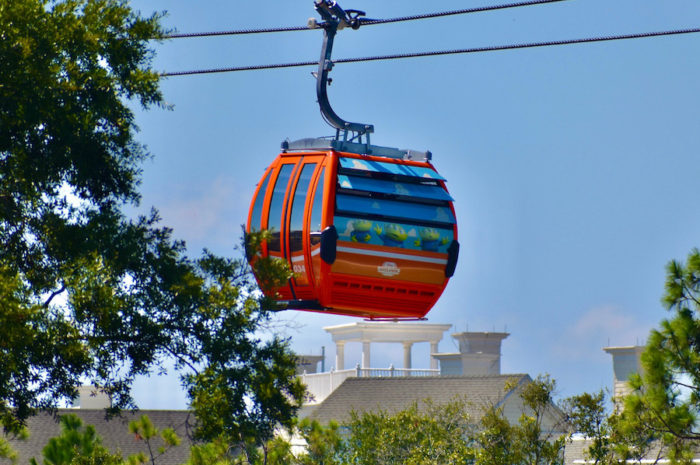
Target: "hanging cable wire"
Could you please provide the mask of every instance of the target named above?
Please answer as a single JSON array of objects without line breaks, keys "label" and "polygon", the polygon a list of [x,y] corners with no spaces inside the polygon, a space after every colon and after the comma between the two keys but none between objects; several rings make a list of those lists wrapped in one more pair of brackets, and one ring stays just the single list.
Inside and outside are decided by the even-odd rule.
[{"label": "hanging cable wire", "polygon": [[[560,2],[568,0],[530,0],[520,2],[456,10],[384,19],[359,18],[361,25],[374,25],[433,18],[472,13],[491,11]],[[291,27],[248,29],[210,32],[190,33],[177,33],[165,35],[163,39],[208,37],[217,36],[238,35],[296,31],[319,29],[320,26],[313,27],[305,26],[293,26]]]},{"label": "hanging cable wire", "polygon": [[207,37],[218,36],[239,35],[252,34],[295,31],[310,30],[312,29],[307,26],[295,26],[291,27],[271,28],[249,29],[223,31],[192,33],[176,33],[163,36],[164,39],[184,38],[190,38]]},{"label": "hanging cable wire", "polygon": [[362,25],[385,24],[390,23],[425,19],[449,16],[454,15],[482,12],[521,7],[537,5],[566,1],[568,0],[532,0],[513,3],[464,9],[408,16],[386,19],[378,19],[360,18]]},{"label": "hanging cable wire", "polygon": [[[553,41],[527,43],[448,50],[372,56],[364,57],[338,59],[332,61],[335,64],[386,60],[473,53],[520,49],[599,42],[669,36],[696,33],[700,33],[700,28],[685,29],[609,36]],[[246,71],[311,66],[318,66],[318,61],[299,62],[222,68],[160,73],[162,77]]]}]

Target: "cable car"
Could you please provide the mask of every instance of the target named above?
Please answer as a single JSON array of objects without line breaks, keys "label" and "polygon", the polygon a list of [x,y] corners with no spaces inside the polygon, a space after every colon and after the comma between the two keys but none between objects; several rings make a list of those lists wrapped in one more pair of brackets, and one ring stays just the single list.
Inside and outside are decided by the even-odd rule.
[{"label": "cable car", "polygon": [[245,232],[269,230],[272,238],[262,245],[259,256],[286,259],[294,274],[287,284],[279,288],[262,290],[284,308],[357,316],[375,320],[394,319],[423,319],[441,295],[455,270],[459,249],[453,200],[445,186],[445,180],[432,166],[430,153],[370,145],[369,134],[374,131],[371,125],[347,122],[336,115],[328,102],[326,88],[333,37],[339,24],[354,27],[363,13],[353,10],[344,11],[332,0],[318,0],[315,6],[324,19],[324,43],[317,78],[317,94],[322,116],[337,129],[335,138],[305,139],[282,143],[282,151],[266,170],[253,195]]}]

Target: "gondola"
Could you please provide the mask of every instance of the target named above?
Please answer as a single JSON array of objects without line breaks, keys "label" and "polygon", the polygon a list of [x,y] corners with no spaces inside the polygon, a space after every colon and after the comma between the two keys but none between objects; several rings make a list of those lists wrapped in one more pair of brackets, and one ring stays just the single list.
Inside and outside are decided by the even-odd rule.
[{"label": "gondola", "polygon": [[336,130],[335,137],[283,142],[281,152],[266,170],[253,195],[245,232],[268,230],[272,235],[259,252],[249,256],[250,261],[260,257],[276,257],[287,261],[294,274],[287,284],[275,289],[262,289],[283,308],[357,316],[373,320],[398,320],[423,319],[439,298],[455,270],[459,249],[453,199],[446,189],[445,180],[431,164],[431,153],[370,145],[369,134],[374,131],[371,125],[346,122],[336,115],[328,102],[326,89],[333,38],[339,25],[355,27],[364,13],[352,10],[343,11],[334,1],[318,0],[315,7],[324,19],[324,43],[317,78],[317,93],[322,115]]}]

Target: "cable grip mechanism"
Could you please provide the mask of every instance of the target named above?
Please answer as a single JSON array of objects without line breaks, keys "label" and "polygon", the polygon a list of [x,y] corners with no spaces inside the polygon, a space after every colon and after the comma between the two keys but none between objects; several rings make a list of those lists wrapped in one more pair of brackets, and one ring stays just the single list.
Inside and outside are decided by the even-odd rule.
[{"label": "cable grip mechanism", "polygon": [[[334,38],[337,31],[347,27],[358,30],[362,23],[362,18],[366,13],[359,10],[343,10],[335,0],[318,0],[314,2],[316,11],[321,15],[323,22],[319,23],[312,17],[307,24],[311,28],[322,28],[324,32],[324,39],[318,69],[316,75],[317,83],[316,87],[319,106],[322,116],[327,123],[336,129],[336,139],[339,139],[342,130],[344,140],[357,140],[361,143],[362,135],[365,135],[367,145],[369,145],[369,134],[374,132],[374,127],[370,124],[348,122],[341,118],[332,108],[328,99],[327,88],[331,81],[328,76],[333,67],[331,57]],[[349,133],[356,134],[349,138]]]}]

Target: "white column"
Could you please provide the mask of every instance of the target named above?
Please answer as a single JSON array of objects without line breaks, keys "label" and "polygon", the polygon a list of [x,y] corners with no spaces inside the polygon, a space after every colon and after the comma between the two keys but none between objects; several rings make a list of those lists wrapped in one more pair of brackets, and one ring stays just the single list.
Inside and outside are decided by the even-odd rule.
[{"label": "white column", "polygon": [[344,368],[344,348],[345,342],[336,342],[336,370],[343,370]]},{"label": "white column", "polygon": [[403,345],[404,352],[403,356],[404,362],[403,360],[403,365],[405,369],[410,369],[411,367],[411,353],[412,343],[410,342],[404,342]]},{"label": "white column", "polygon": [[366,369],[370,368],[370,342],[368,341],[363,341],[362,346],[362,364],[361,368],[366,368]]},{"label": "white column", "polygon": [[433,369],[438,369],[438,360],[432,355],[438,352],[438,343],[440,342],[431,342],[430,345],[430,368]]}]

